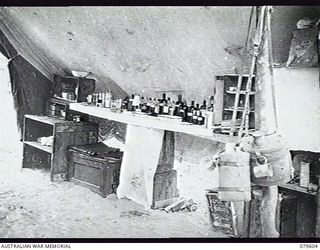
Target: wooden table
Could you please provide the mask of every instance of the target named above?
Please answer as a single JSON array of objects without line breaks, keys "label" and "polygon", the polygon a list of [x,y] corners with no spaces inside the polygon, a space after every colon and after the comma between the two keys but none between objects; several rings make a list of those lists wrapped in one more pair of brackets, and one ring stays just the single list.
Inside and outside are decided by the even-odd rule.
[{"label": "wooden table", "polygon": [[[204,126],[195,125],[181,122],[181,118],[170,116],[159,116],[157,117],[149,116],[143,113],[129,112],[116,113],[106,108],[100,108],[91,106],[81,103],[70,103],[70,110],[72,110],[90,115],[127,124],[130,126],[135,126],[163,130],[164,132],[161,151],[158,157],[158,164],[154,175],[153,184],[153,198],[152,207],[155,208],[165,207],[174,201],[178,195],[177,184],[177,174],[173,167],[174,163],[174,132],[178,132],[187,134],[211,140],[225,143],[230,142],[236,142],[237,138],[226,135],[217,134],[213,134],[212,129],[205,128]],[[136,154],[143,155],[152,155],[151,149],[147,147],[140,151]],[[159,145],[159,139],[153,138],[147,138],[154,141],[155,145]],[[125,150],[124,154],[124,158],[128,156],[130,152]],[[126,143],[126,147],[130,148],[127,141]],[[141,157],[142,162],[145,157]],[[121,166],[124,168],[127,166]]]},{"label": "wooden table", "polygon": [[318,226],[317,218],[318,214],[317,208],[318,192],[308,192],[306,187],[300,187],[298,183],[293,184],[284,184],[279,186],[279,191],[288,194],[296,196],[297,204],[296,210],[295,237],[301,237],[305,238],[314,237],[319,237]]},{"label": "wooden table", "polygon": [[130,112],[116,113],[111,111],[110,109],[91,106],[81,103],[70,103],[70,109],[76,111],[98,117],[136,126],[140,126],[147,127],[169,131],[178,132],[200,137],[211,140],[225,143],[230,142],[237,142],[237,137],[230,136],[221,134],[214,134],[211,129],[206,128],[203,126],[195,125],[187,123],[182,123],[179,119],[175,119],[169,116],[161,116],[157,117],[149,116],[143,113]]}]

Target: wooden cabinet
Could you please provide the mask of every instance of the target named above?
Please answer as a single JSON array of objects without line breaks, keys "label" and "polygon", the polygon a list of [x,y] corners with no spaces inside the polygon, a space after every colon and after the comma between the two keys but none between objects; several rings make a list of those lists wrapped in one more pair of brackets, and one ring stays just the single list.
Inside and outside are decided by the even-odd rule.
[{"label": "wooden cabinet", "polygon": [[[78,145],[96,143],[98,139],[98,124],[90,122],[80,122],[78,123],[70,121],[66,121],[56,118],[46,116],[30,115],[25,115],[23,138],[23,157],[22,168],[38,168],[50,170],[52,181],[63,180],[67,179],[68,162],[67,157],[67,150],[70,145]],[[48,137],[53,136],[53,141],[52,146],[44,146],[37,140],[42,137]]]}]

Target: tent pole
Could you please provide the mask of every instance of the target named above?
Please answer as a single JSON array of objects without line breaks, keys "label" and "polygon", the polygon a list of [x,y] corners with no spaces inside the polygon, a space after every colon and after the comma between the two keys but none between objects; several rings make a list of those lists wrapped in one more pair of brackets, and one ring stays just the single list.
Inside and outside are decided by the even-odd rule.
[{"label": "tent pole", "polygon": [[[256,129],[263,132],[267,135],[274,134],[277,130],[276,113],[274,99],[275,101],[273,86],[273,67],[271,43],[270,17],[271,13],[271,7],[267,6],[265,12],[261,12],[262,7],[258,7],[258,11],[259,15],[263,14],[265,19],[262,34],[261,46],[259,55],[257,56],[256,69],[256,82],[255,109],[256,113],[255,120],[255,125]],[[262,237],[267,238],[276,238],[280,236],[276,228],[276,213],[278,193],[278,186],[271,186],[269,187],[262,187],[263,195],[261,209],[260,213],[261,217]]]}]

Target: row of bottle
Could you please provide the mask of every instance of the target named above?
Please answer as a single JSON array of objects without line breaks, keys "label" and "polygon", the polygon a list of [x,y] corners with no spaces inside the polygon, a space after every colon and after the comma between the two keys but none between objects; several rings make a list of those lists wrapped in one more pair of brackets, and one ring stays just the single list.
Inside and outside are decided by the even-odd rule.
[{"label": "row of bottle", "polygon": [[152,116],[165,115],[178,116],[182,118],[182,121],[199,125],[204,125],[208,124],[208,128],[212,124],[214,103],[213,95],[210,99],[210,104],[208,107],[206,100],[204,100],[202,105],[197,104],[193,101],[191,101],[191,105],[188,105],[187,102],[182,100],[182,96],[180,94],[177,101],[173,101],[170,97],[166,97],[166,93],[163,93],[162,98],[158,99],[149,97],[149,98],[140,97],[139,95],[131,95],[131,97],[128,97],[122,101],[122,109],[129,111],[133,111],[142,112],[146,113]]},{"label": "row of bottle", "polygon": [[[117,100],[117,105],[116,109],[131,111],[142,112],[152,116],[165,115],[178,116],[182,118],[182,121],[199,125],[206,125],[207,128],[213,125],[213,118],[214,100],[212,95],[210,99],[210,103],[208,106],[206,100],[204,100],[202,105],[197,104],[193,101],[191,101],[191,105],[188,105],[187,102],[182,100],[182,95],[178,95],[178,101],[173,101],[170,97],[166,97],[166,93],[163,94],[161,99],[140,97],[140,95],[135,94],[128,97],[123,100]],[[87,103],[94,106],[110,108],[114,108],[111,91],[106,93],[95,93],[87,98]]]},{"label": "row of bottle", "polygon": [[93,93],[92,95],[88,95],[87,98],[87,103],[94,106],[101,107],[111,108],[112,96],[112,92],[107,91],[106,93]]}]

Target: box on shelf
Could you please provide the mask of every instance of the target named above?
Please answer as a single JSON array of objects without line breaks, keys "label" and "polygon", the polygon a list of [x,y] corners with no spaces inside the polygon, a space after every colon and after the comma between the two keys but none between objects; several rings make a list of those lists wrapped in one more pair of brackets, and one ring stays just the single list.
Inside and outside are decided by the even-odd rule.
[{"label": "box on shelf", "polygon": [[103,197],[105,197],[110,194],[115,193],[119,184],[120,169],[123,153],[119,149],[111,148],[101,143],[95,143],[97,144],[92,144],[77,146],[71,146],[69,149],[69,172],[68,180],[98,193]]},{"label": "box on shelf", "polygon": [[74,116],[80,116],[80,120],[83,121],[88,121],[89,119],[89,115],[81,113],[76,111],[70,110],[70,103],[74,103],[71,101],[65,100],[61,98],[50,98],[48,102],[47,109],[47,115],[51,117],[53,117],[64,120],[71,121],[72,121]]},{"label": "box on shelf", "polygon": [[57,83],[55,90],[55,94],[58,96],[70,101],[77,102],[86,102],[87,100],[86,101],[87,96],[93,94],[95,91],[95,79],[77,77],[71,76],[61,76],[55,73],[54,78],[54,82]]}]

